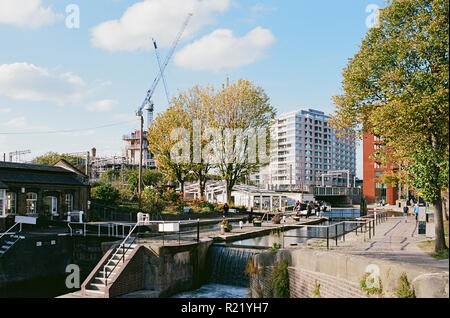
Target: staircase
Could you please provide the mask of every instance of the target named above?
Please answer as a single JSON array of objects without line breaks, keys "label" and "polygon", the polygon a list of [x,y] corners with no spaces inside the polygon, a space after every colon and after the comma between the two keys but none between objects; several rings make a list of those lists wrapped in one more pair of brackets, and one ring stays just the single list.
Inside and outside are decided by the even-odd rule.
[{"label": "staircase", "polygon": [[131,242],[136,238],[131,238],[127,241],[125,241],[115,248],[115,252],[112,255],[108,260],[105,265],[101,266],[89,284],[85,287],[84,293],[89,296],[105,297],[106,295],[105,291],[117,274],[121,269],[125,261],[129,259],[129,257],[137,246],[138,245]]},{"label": "staircase", "polygon": [[145,224],[145,222],[138,221],[126,238],[109,253],[104,256],[106,256],[94,270],[95,273],[90,275],[87,279],[82,288],[84,295],[95,297],[107,297],[107,290],[111,284],[115,279],[122,269],[122,268],[133,253],[138,244],[134,243],[138,236],[138,234],[132,236],[135,229],[140,225]]},{"label": "staircase", "polygon": [[0,258],[10,249],[13,247],[15,243],[21,239],[21,237],[17,235],[12,234],[10,235],[5,235],[0,242]]}]

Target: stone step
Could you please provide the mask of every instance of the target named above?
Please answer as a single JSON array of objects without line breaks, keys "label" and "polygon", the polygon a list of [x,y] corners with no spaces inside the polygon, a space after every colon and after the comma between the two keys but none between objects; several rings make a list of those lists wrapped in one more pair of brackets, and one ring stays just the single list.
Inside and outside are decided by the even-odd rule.
[{"label": "stone step", "polygon": [[10,248],[12,246],[10,245],[3,245],[2,248],[6,250]]},{"label": "stone step", "polygon": [[94,290],[104,291],[105,289],[105,285],[100,283],[90,283],[90,287]]},{"label": "stone step", "polygon": [[[117,273],[113,272],[111,273],[109,270],[108,273],[110,276],[111,278],[111,275],[115,275]],[[103,277],[104,271],[102,270],[102,271],[97,272]]]},{"label": "stone step", "polygon": [[5,244],[12,245],[14,245],[16,243],[11,241],[6,241]]},{"label": "stone step", "polygon": [[85,289],[85,293],[88,294],[92,294],[90,295],[94,294],[97,295],[101,296],[100,295],[104,296],[105,295],[104,291],[97,290],[91,289]]},{"label": "stone step", "polygon": [[102,277],[98,276],[94,278],[93,283],[98,284],[103,284],[103,286],[105,281],[109,282],[113,279],[110,277],[106,279],[105,279]]}]

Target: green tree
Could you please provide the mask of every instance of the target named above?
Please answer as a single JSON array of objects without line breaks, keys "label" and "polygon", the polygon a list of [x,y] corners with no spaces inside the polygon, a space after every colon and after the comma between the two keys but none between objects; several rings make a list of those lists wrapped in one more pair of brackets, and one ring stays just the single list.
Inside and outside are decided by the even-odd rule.
[{"label": "green tree", "polygon": [[118,203],[120,196],[119,190],[118,190],[108,183],[103,183],[95,187],[91,188],[91,199],[102,204],[112,205],[116,205]]},{"label": "green tree", "polygon": [[234,186],[254,172],[263,164],[260,156],[262,152],[260,148],[262,140],[258,140],[256,152],[260,155],[254,160],[249,157],[251,149],[251,140],[260,129],[266,132],[266,145],[268,140],[270,121],[274,118],[276,113],[274,109],[270,104],[270,100],[268,96],[261,87],[257,87],[250,81],[241,79],[231,85],[228,81],[223,85],[221,90],[215,94],[213,102],[205,113],[208,125],[216,130],[217,135],[213,136],[210,142],[212,145],[214,165],[222,179],[226,181],[227,202],[231,204],[231,192]]},{"label": "green tree", "polygon": [[51,166],[58,162],[61,158],[67,161],[73,165],[79,168],[81,167],[82,168],[85,162],[85,159],[77,156],[73,156],[66,154],[60,154],[56,152],[48,152],[45,154],[37,157],[32,160],[36,164]]},{"label": "green tree", "polygon": [[111,169],[103,173],[100,177],[100,182],[105,183],[109,183],[116,182],[121,180],[121,175],[120,173],[116,171]]},{"label": "green tree", "polygon": [[163,113],[159,114],[152,122],[149,128],[148,137],[149,145],[149,149],[155,156],[156,164],[158,169],[164,176],[168,180],[175,180],[180,184],[181,192],[184,193],[184,184],[190,177],[190,167],[189,158],[186,160],[177,160],[174,156],[173,149],[177,143],[189,142],[183,136],[179,136],[179,138],[171,138],[172,133],[175,128],[189,128],[189,120],[187,115],[181,107],[177,106],[172,106]]},{"label": "green tree", "polygon": [[202,155],[202,151],[209,141],[205,133],[208,124],[204,120],[207,116],[208,110],[214,107],[214,89],[209,86],[202,88],[198,86],[195,86],[185,92],[179,93],[173,100],[173,104],[183,109],[189,119],[186,124],[189,131],[190,145],[190,155],[189,160],[190,164],[189,168],[193,177],[198,183],[200,196],[203,200],[205,197],[205,190],[207,181],[210,179],[209,172],[212,168],[212,165],[208,163]]},{"label": "green tree", "polygon": [[420,190],[426,200],[434,205],[435,213],[436,252],[447,248],[444,236],[441,192],[448,187],[449,139],[449,106],[448,102],[449,94],[449,37],[448,28],[449,0],[394,0],[380,12],[380,26],[369,30],[358,51],[343,71],[343,94],[333,97],[337,109],[333,119],[333,124],[341,133],[354,128],[360,133],[368,132],[383,139],[386,145],[382,154],[384,162],[403,165],[407,174],[407,183]]},{"label": "green tree", "polygon": [[[144,187],[156,187],[162,184],[163,176],[159,171],[153,169],[143,168],[142,171],[142,182]],[[137,169],[127,169],[125,172],[125,180],[128,185],[129,189],[135,193],[137,193],[138,186],[139,180],[139,173]]]},{"label": "green tree", "polygon": [[168,203],[162,197],[160,193],[155,189],[147,187],[142,193],[142,201],[143,205],[142,206],[144,211],[150,213],[161,213],[167,205]]}]

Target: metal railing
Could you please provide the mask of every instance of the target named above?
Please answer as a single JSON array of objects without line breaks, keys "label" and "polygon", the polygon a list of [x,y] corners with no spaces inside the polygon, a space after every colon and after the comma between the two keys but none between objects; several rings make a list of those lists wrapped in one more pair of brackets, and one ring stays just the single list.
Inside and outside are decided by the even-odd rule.
[{"label": "metal railing", "polygon": [[[355,232],[355,235],[362,234],[364,235],[364,242],[366,239],[366,234],[371,239],[375,234],[376,225],[387,220],[387,213],[383,212],[381,213],[377,213],[372,216],[367,216],[351,221],[348,220],[328,225],[299,225],[294,227],[306,229],[307,233],[309,228],[324,229],[323,235],[316,235],[309,233],[306,235],[284,235],[284,224],[281,228],[282,240],[282,246],[284,249],[285,243],[285,238],[304,238],[308,239],[315,238],[321,238],[326,239],[326,245],[328,250],[330,247],[330,240],[335,240],[335,245],[338,246],[338,241],[340,237],[345,243],[345,237],[347,233]],[[292,225],[288,226],[292,229]],[[340,227],[342,231],[338,231]]]},{"label": "metal railing", "polygon": [[23,231],[22,230],[22,223],[15,223],[14,225],[9,228],[6,232],[0,234],[0,239],[1,239],[6,235],[12,235],[16,233],[14,232],[10,232],[12,229],[18,225],[20,226],[19,228],[19,232]]},{"label": "metal railing", "polygon": [[93,224],[87,223],[67,223],[69,230],[70,236],[85,236],[106,237],[123,238],[130,233],[132,228],[133,228],[133,224],[104,223]]}]

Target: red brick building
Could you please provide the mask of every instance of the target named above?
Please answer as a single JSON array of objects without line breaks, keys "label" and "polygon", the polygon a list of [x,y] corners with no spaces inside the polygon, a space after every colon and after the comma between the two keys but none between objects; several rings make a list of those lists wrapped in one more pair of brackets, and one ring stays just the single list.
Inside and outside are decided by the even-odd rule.
[{"label": "red brick building", "polygon": [[378,162],[374,161],[371,157],[377,147],[385,146],[382,140],[366,132],[363,137],[363,194],[366,199],[368,204],[378,203],[382,200],[389,205],[395,205],[398,198],[398,188],[388,184],[383,184],[380,179],[383,174],[388,171],[392,171],[393,167],[388,166],[384,167]]}]

